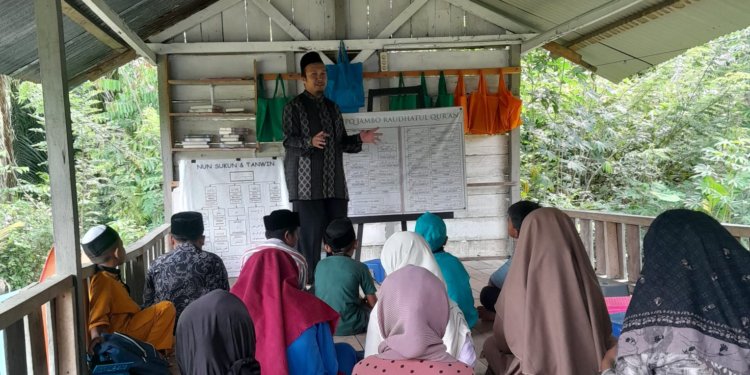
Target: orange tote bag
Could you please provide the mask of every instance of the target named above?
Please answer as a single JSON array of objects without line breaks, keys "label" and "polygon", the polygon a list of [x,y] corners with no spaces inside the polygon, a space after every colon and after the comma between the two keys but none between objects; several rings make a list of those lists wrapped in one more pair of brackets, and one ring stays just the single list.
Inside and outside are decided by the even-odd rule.
[{"label": "orange tote bag", "polygon": [[499,102],[498,109],[498,119],[497,123],[498,127],[495,133],[500,134],[508,132],[522,124],[521,116],[522,104],[522,100],[514,96],[507,88],[502,70],[499,75],[498,93],[497,94]]},{"label": "orange tote bag", "polygon": [[465,91],[465,88],[463,75],[459,70],[458,76],[458,80],[454,92],[453,98],[453,102],[454,106],[462,107],[463,112],[464,116],[464,133],[467,134],[469,133],[469,125],[468,96]]},{"label": "orange tote bag", "polygon": [[472,93],[469,100],[469,117],[470,121],[468,134],[495,134],[498,125],[497,123],[499,119],[498,112],[499,99],[497,95],[493,95],[489,94],[484,74],[480,71],[480,75],[477,91]]}]

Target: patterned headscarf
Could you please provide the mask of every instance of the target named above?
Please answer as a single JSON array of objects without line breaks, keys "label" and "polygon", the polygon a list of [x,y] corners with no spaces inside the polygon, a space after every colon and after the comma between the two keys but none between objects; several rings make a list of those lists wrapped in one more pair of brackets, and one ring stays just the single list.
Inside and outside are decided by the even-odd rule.
[{"label": "patterned headscarf", "polygon": [[718,222],[704,213],[686,210],[669,210],[658,216],[652,224],[644,240],[644,267],[635,289],[632,301],[628,309],[618,347],[618,357],[654,352],[692,355],[739,373],[750,373],[750,253]]},{"label": "patterned headscarf", "polygon": [[456,362],[456,359],[448,354],[442,340],[449,318],[449,302],[444,285],[440,280],[429,271],[417,266],[407,265],[387,276],[379,293],[380,300],[377,305],[380,332],[384,338],[379,347],[379,358],[391,360],[404,360],[415,359],[442,362]]}]

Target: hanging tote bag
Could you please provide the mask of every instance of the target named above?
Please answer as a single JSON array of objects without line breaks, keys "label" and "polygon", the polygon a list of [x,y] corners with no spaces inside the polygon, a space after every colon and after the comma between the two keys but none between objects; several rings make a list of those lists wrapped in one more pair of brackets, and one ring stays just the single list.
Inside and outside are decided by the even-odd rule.
[{"label": "hanging tote bag", "polygon": [[438,87],[438,95],[435,102],[434,107],[449,107],[454,106],[454,98],[453,94],[448,94],[446,79],[444,73],[441,71],[440,73]]},{"label": "hanging tote bag", "polygon": [[464,116],[464,133],[469,135],[470,116],[468,102],[468,96],[465,91],[465,87],[463,74],[459,70],[458,76],[458,80],[456,86],[454,90],[453,101],[454,106],[458,106],[462,107]]},{"label": "hanging tote bag", "polygon": [[343,41],[341,41],[338,53],[338,60],[336,64],[326,66],[328,81],[325,92],[325,96],[329,99],[335,102],[343,113],[355,113],[359,111],[359,108],[364,106],[365,100],[363,81],[363,67],[362,63],[350,63],[345,46]]},{"label": "hanging tote bag", "polygon": [[[389,110],[410,110],[418,108],[418,100],[417,95],[413,94],[404,94],[400,95],[394,95],[390,96],[389,101]],[[406,87],[404,80],[403,74],[400,72],[399,77],[398,87],[402,88]]]},{"label": "hanging tote bag", "polygon": [[469,116],[470,120],[469,129],[469,134],[496,134],[498,127],[498,108],[499,100],[498,96],[489,94],[484,74],[480,70],[479,77],[480,75],[477,91],[471,94],[469,102]]},{"label": "hanging tote bag", "polygon": [[432,100],[432,99],[429,95],[427,86],[426,79],[424,72],[422,72],[420,76],[420,82],[421,94],[423,98],[423,106],[420,108],[430,108],[434,107]]},{"label": "hanging tote bag", "polygon": [[499,75],[498,94],[499,105],[498,106],[498,126],[497,133],[506,133],[518,127],[522,122],[521,117],[522,101],[513,95],[507,88],[502,70]]},{"label": "hanging tote bag", "polygon": [[[285,84],[280,73],[276,79],[276,86],[272,98],[266,98],[265,93],[264,80],[262,75],[258,75],[256,82],[258,86],[258,92],[256,116],[256,138],[258,142],[267,142],[282,141],[284,137],[282,121],[284,106],[293,98],[286,96]],[[279,86],[281,86],[281,96],[279,96]]]}]

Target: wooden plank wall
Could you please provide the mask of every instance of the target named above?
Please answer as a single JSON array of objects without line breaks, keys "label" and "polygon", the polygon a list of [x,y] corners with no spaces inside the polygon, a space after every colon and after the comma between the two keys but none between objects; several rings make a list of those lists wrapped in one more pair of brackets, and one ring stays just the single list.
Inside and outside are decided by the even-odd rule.
[{"label": "wooden plank wall", "polygon": [[[234,6],[175,37],[170,42],[182,43],[201,42],[283,41],[293,39],[272,21],[250,0],[241,0]],[[504,34],[505,30],[442,0],[430,0],[408,21],[393,34],[394,37],[431,37]],[[336,40],[336,22],[342,22],[335,18],[335,0],[269,0],[272,4],[306,36],[312,40]],[[385,26],[410,4],[412,0],[349,0],[343,2],[343,14],[348,15],[345,21],[346,39],[362,39],[375,38]]]}]

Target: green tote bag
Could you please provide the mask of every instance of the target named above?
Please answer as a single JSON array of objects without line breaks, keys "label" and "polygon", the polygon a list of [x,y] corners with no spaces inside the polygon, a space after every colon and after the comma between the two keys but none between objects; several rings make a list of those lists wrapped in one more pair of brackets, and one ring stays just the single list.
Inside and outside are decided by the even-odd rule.
[{"label": "green tote bag", "polygon": [[[418,109],[418,104],[417,95],[413,94],[406,94],[402,95],[396,95],[390,96],[389,104],[389,108],[391,111],[396,110],[405,110]],[[399,74],[399,88],[407,87],[405,85],[403,74]]]},{"label": "green tote bag", "polygon": [[449,107],[454,106],[454,98],[453,94],[449,93],[447,89],[447,85],[444,73],[441,70],[440,74],[438,88],[438,95],[436,99],[434,107]]},{"label": "green tote bag", "polygon": [[[279,74],[276,79],[276,86],[272,98],[265,98],[265,92],[264,81],[262,75],[258,75],[257,79],[258,91],[256,118],[256,136],[258,142],[267,142],[282,141],[284,137],[283,131],[282,120],[284,106],[294,97],[287,97],[284,83],[281,75]],[[281,85],[281,97],[277,94]]]}]

